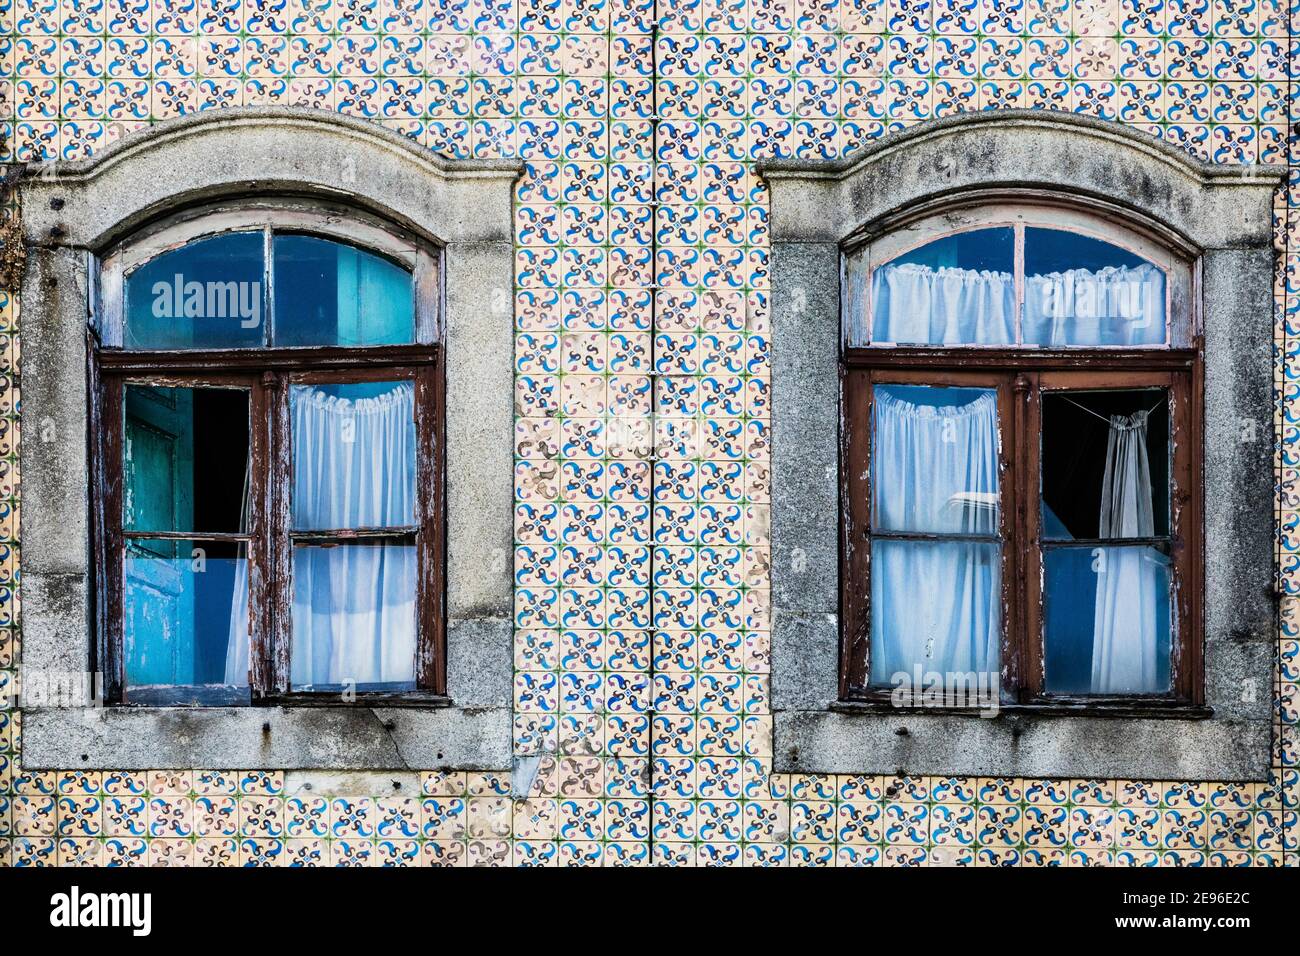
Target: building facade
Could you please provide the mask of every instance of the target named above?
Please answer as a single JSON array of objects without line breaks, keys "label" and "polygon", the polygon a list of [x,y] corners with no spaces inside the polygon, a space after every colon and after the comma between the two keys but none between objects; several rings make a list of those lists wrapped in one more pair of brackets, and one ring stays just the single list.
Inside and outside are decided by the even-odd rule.
[{"label": "building facade", "polygon": [[[0,161],[9,169],[0,322],[4,326],[3,552],[0,632],[0,860],[9,865],[1278,865],[1297,863],[1300,770],[1296,767],[1300,576],[1293,353],[1300,323],[1300,12],[1284,0],[15,0],[0,14]],[[1213,553],[1186,577],[1213,627],[1241,604],[1267,616],[1262,647],[1230,619],[1222,647],[1190,637],[1211,676],[1184,699],[1186,726],[1150,714],[1111,714],[1086,740],[1142,736],[1146,750],[1112,764],[1054,737],[1051,761],[1021,755],[1020,737],[1070,725],[1029,711],[982,722],[961,714],[957,753],[884,756],[863,722],[838,711],[853,741],[876,750],[833,753],[799,718],[809,683],[788,676],[827,654],[780,620],[802,597],[810,564],[823,584],[837,577],[837,526],[793,549],[780,536],[799,533],[776,447],[826,425],[827,414],[802,419],[783,410],[817,398],[791,382],[809,345],[788,320],[829,303],[839,349],[840,260],[791,282],[792,252],[812,242],[851,253],[859,225],[874,228],[908,204],[1020,180],[1038,188],[1034,157],[1062,149],[1052,189],[1103,198],[1143,217],[1131,226],[1154,251],[1186,243],[1189,332],[1258,276],[1245,268],[1225,282],[1206,249],[1248,253],[1272,267],[1241,326],[1271,307],[1273,391],[1233,418],[1237,448],[1272,437],[1274,512],[1265,493],[1239,501],[1225,484],[1203,489],[1208,514],[1227,501],[1248,531],[1270,520],[1275,570],[1249,569],[1245,592],[1218,587]],[[238,166],[243,181],[274,180],[279,195],[330,194],[425,228],[445,254],[437,328],[475,329],[446,345],[449,624],[429,685],[467,706],[421,711],[376,703],[322,730],[289,703],[246,709],[244,750],[201,749],[202,719],[135,724],[112,737],[124,717],[86,717],[79,728],[25,712],[35,670],[90,642],[89,613],[69,632],[46,580],[59,559],[46,520],[61,485],[24,449],[30,483],[50,491],[19,504],[19,352],[25,373],[59,351],[46,342],[53,288],[82,290],[83,301],[111,300],[46,249],[117,241],[158,217],[182,212]],[[965,113],[1047,110],[1085,119],[1005,115],[1063,138],[966,182],[972,144],[997,152]],[[66,449],[59,416],[41,438],[46,408],[83,392],[80,354],[57,377],[24,381],[23,440]],[[911,155],[926,171],[928,187],[865,186],[781,205],[792,182],[853,175]],[[505,434],[464,456],[460,437],[490,427],[499,397]],[[1213,474],[1227,431],[1209,438],[1186,474]],[[1180,272],[1169,266],[1165,344],[1174,347]],[[462,180],[507,189],[509,211],[490,194],[420,186]],[[1028,231],[1077,215],[1077,203],[1017,227],[1022,259]],[[184,766],[162,738],[213,756],[211,766]],[[1228,375],[1207,347],[1197,390]],[[975,138],[951,154],[938,142],[949,123]],[[457,658],[456,623],[471,620],[461,646],[509,652]],[[1215,719],[1253,728],[1250,736],[1212,738]],[[963,737],[971,727],[1007,727],[1005,740]],[[470,355],[479,374],[458,385],[455,362]],[[301,757],[313,737],[342,743]]]}]

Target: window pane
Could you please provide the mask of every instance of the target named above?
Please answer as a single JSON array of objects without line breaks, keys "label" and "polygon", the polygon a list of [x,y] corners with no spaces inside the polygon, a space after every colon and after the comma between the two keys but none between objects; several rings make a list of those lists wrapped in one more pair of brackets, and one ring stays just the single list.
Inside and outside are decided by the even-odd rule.
[{"label": "window pane", "polygon": [[247,560],[243,544],[152,539],[127,541],[124,568],[124,651],[127,700],[138,702],[185,702],[185,693],[156,694],[158,689],[168,687],[229,686],[232,696],[247,695],[248,682],[247,611]]},{"label": "window pane", "polygon": [[[871,561],[871,681],[878,685],[892,684],[900,671],[913,680],[913,669],[971,676],[986,687],[996,687],[1001,629],[999,586],[1001,546],[997,540],[959,540],[964,536],[994,537],[998,532],[998,440],[996,392],[986,389],[881,384],[873,392],[871,483],[873,491]],[[908,535],[950,534],[958,540],[908,540]]]},{"label": "window pane", "polygon": [[1050,549],[1044,554],[1045,666],[1046,690],[1050,693],[1102,694],[1162,693],[1170,690],[1170,559],[1155,546],[1074,546]]},{"label": "window pane", "polygon": [[998,436],[996,392],[988,389],[901,385],[881,385],[874,388],[871,473],[873,530],[916,532],[994,534],[998,528]]},{"label": "window pane", "polygon": [[416,615],[416,549],[412,545],[363,543],[326,546],[299,546],[294,549],[292,622],[291,679],[294,689],[411,689],[415,681]]},{"label": "window pane", "polygon": [[408,526],[415,524],[416,435],[414,421],[414,390],[411,381],[382,382],[291,386],[290,398],[293,450],[292,516],[294,530],[329,530]]},{"label": "window pane", "polygon": [[240,232],[200,239],[148,261],[125,278],[124,346],[129,349],[169,349],[254,347],[263,345],[263,235],[259,232]]},{"label": "window pane", "polygon": [[348,245],[310,236],[280,235],[273,239],[275,296],[274,344],[284,346],[330,345],[345,346],[369,346],[408,343],[414,341],[414,310],[411,274],[390,261]]},{"label": "window pane", "polygon": [[1014,230],[1005,227],[970,231],[947,236],[907,253],[877,268],[872,279],[873,343],[919,344],[1006,344],[1015,342]]},{"label": "window pane", "polygon": [[169,387],[129,384],[124,388],[123,499],[123,528],[132,532],[237,532],[245,529],[244,521],[249,465],[249,395],[246,390],[199,387]]},{"label": "window pane", "polygon": [[1165,312],[1165,276],[1157,266],[1113,244],[1059,230],[1027,227],[1025,238],[1025,307],[1023,337],[1024,344],[1055,346],[1141,346],[1162,344],[1166,341]]},{"label": "window pane", "polygon": [[1043,397],[1042,472],[1042,536],[1044,543],[1044,629],[1046,689],[1049,693],[1124,694],[1167,692],[1170,686],[1171,578],[1169,559],[1169,434],[1167,392],[1160,388],[1095,392],[1049,393]]},{"label": "window pane", "polygon": [[900,673],[914,682],[914,668],[946,675],[977,675],[984,676],[986,687],[998,688],[1001,626],[1000,607],[1000,545],[994,542],[876,540],[871,543],[871,684],[881,686],[896,684]]},{"label": "window pane", "polygon": [[1104,538],[1166,536],[1169,532],[1169,415],[1166,389],[1146,389],[1042,394],[1042,470],[1041,533],[1044,540],[1062,541]]}]

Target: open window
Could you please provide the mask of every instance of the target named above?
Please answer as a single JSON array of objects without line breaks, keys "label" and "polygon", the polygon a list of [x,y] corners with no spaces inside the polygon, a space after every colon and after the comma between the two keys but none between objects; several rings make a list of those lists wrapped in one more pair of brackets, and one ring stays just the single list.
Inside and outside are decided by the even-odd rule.
[{"label": "open window", "polygon": [[100,647],[109,701],[136,704],[260,703],[323,695],[352,699],[437,697],[443,693],[442,586],[441,350],[438,340],[438,251],[360,214],[262,202],[241,210],[194,210],[132,237],[103,259],[95,362],[97,433]]},{"label": "open window", "polygon": [[1191,298],[1193,262],[1129,227],[1059,204],[979,205],[910,223],[846,251],[842,419],[845,423],[842,701],[886,701],[930,675],[995,694],[1001,704],[1098,710],[1197,707],[1204,700],[1199,617],[1201,410],[1196,386],[1203,374]]},{"label": "open window", "polygon": [[18,180],[28,267],[24,276],[22,445],[23,759],[30,768],[504,769],[511,761],[513,198],[518,162],[445,159],[374,123],[324,111],[251,108],[211,111],[150,126],[81,161],[30,166]]},{"label": "open window", "polygon": [[776,771],[1187,780],[1264,778],[1269,771],[1277,569],[1274,555],[1272,205],[1280,170],[1207,165],[1115,123],[1047,111],[996,110],[947,117],[893,133],[838,163],[781,161],[759,164],[771,199],[772,513],[771,528],[773,753]]}]

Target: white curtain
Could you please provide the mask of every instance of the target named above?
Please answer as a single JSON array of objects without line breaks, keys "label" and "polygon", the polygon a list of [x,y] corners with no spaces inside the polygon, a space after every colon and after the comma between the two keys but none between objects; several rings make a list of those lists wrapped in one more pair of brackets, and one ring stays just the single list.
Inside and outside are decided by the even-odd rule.
[{"label": "white curtain", "polygon": [[872,283],[873,315],[873,341],[877,343],[916,344],[1003,344],[1015,342],[1015,282],[1011,273],[944,267],[936,269],[913,263],[885,264],[874,272]]},{"label": "white curtain", "polygon": [[[414,679],[415,635],[416,552],[413,546],[389,544],[350,544],[331,547],[303,546],[294,548],[293,567],[291,678],[294,687],[325,684],[409,682]],[[292,519],[296,530],[334,530],[410,525],[415,521],[415,438],[412,384],[404,382],[378,397],[352,399],[331,395],[313,386],[294,386],[290,395],[294,464]],[[237,578],[226,670],[227,683],[245,683],[248,666],[247,620],[242,610],[247,599],[247,578],[242,574]]]},{"label": "white curtain", "polygon": [[[1099,547],[1094,553],[1094,569],[1097,573],[1091,689],[1096,694],[1153,692],[1160,689],[1157,631],[1162,601],[1168,600],[1168,558],[1152,546]],[[1147,446],[1147,412],[1141,411],[1131,416],[1111,416],[1098,529],[1102,538],[1153,537],[1155,530],[1151,480]]]},{"label": "white curtain", "polygon": [[1164,274],[1153,265],[1144,264],[1136,267],[1109,267],[1099,270],[1075,269],[1039,275],[1027,275],[1025,281],[1025,315],[1023,339],[1026,344],[1054,346],[1085,345],[1130,346],[1159,344],[1166,340]]},{"label": "white curtain", "polygon": [[[911,672],[918,663],[924,671],[988,672],[998,670],[1000,626],[999,585],[1000,552],[997,543],[974,541],[917,541],[877,538],[872,542],[871,591],[871,681],[888,685],[897,672]],[[998,441],[996,397],[992,391],[982,391],[972,400],[960,405],[926,405],[905,400],[887,385],[876,388],[873,401],[873,517],[876,530],[990,535],[997,531]]]},{"label": "white curtain", "polygon": [[[901,263],[881,265],[872,276],[872,341],[879,343],[918,344],[1006,344],[1016,342],[1015,283],[1011,273]],[[1098,270],[1075,269],[1025,277],[1023,344],[1052,346],[1134,346],[1160,344],[1166,340],[1164,274],[1152,264],[1135,267],[1109,267]]]}]

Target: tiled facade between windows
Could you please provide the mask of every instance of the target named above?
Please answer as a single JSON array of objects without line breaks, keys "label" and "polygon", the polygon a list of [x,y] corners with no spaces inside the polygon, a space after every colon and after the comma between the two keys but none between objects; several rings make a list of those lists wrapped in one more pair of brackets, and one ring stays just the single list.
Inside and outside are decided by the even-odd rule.
[{"label": "tiled facade between windows", "polygon": [[[0,865],[1143,865],[1281,865],[1300,861],[1300,250],[1300,8],[1285,0],[152,0],[149,0],[0,0],[0,164],[85,157],[135,129],[192,111],[270,104],[316,107],[374,120],[447,157],[522,158],[527,168],[515,194],[514,741],[518,754],[543,753],[524,800],[512,798],[508,774],[423,773],[405,782],[382,775],[319,775],[309,791],[293,773],[204,768],[151,772],[24,772],[16,698],[21,619],[18,597],[17,361],[22,309],[13,290],[0,298]],[[768,697],[770,440],[769,255],[766,194],[752,167],[759,158],[836,158],[906,125],[956,112],[1007,107],[1079,111],[1128,124],[1215,163],[1292,164],[1291,187],[1276,198],[1276,369],[1282,607],[1275,692],[1277,729],[1271,780],[1257,783],[774,775]]]}]

